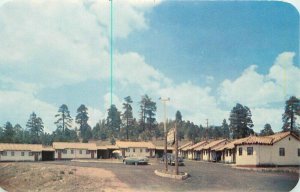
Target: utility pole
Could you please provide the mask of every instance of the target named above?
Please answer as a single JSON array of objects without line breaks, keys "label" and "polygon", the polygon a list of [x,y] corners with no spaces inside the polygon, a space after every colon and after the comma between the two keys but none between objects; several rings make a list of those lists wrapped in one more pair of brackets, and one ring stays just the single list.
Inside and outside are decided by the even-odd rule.
[{"label": "utility pole", "polygon": [[175,174],[178,175],[178,137],[177,124],[177,120],[175,120]]},{"label": "utility pole", "polygon": [[164,144],[164,148],[165,160],[164,158],[165,164],[165,170],[167,173],[168,169],[168,165],[167,150],[167,136],[166,121],[166,102],[171,100],[169,99],[171,98],[159,98],[162,102],[164,105],[164,141],[165,139]]},{"label": "utility pole", "polygon": [[207,128],[206,131],[206,135],[205,133],[206,136],[206,140],[208,136],[208,119],[206,119]]}]

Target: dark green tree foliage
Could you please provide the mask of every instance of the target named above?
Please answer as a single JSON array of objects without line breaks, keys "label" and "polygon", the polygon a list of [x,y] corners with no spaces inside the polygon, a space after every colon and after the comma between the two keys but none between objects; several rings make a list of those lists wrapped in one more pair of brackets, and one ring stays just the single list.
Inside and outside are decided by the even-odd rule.
[{"label": "dark green tree foliage", "polygon": [[234,140],[235,139],[238,138],[243,138],[249,136],[250,134],[254,134],[254,132],[252,129],[253,125],[252,118],[251,120],[252,115],[250,109],[246,106],[244,106],[238,103],[231,111],[229,121],[230,121],[230,125],[229,126],[231,131],[232,131]]},{"label": "dark green tree foliage", "polygon": [[13,139],[14,143],[22,143],[26,142],[24,140],[24,131],[22,127],[18,124],[17,123],[14,127],[14,134],[15,132]]},{"label": "dark green tree foliage", "polygon": [[260,136],[264,136],[273,135],[274,133],[272,129],[270,124],[267,123],[267,125],[266,123],[263,130],[261,130],[260,135]]},{"label": "dark green tree foliage", "polygon": [[15,134],[12,124],[10,122],[6,122],[5,126],[4,124],[3,140],[6,143],[13,143]]},{"label": "dark green tree foliage", "polygon": [[148,129],[149,134],[146,135],[149,135],[151,138],[151,134],[157,125],[155,115],[156,117],[156,109],[157,111],[156,103],[151,100],[148,95],[143,95],[140,104],[140,126],[142,127],[142,131],[146,131],[144,130]]},{"label": "dark green tree foliage", "polygon": [[212,132],[212,138],[219,139],[219,138],[223,138],[224,134],[223,136],[223,131],[221,126],[215,126],[211,129],[214,129],[212,130],[213,134]]},{"label": "dark green tree foliage", "polygon": [[53,134],[45,133],[45,132],[41,134],[41,141],[43,142],[40,142],[44,145],[52,145],[53,141]]},{"label": "dark green tree foliage", "polygon": [[4,131],[2,127],[0,127],[0,142],[3,142],[4,136]]},{"label": "dark green tree foliage", "polygon": [[29,120],[28,120],[26,125],[27,129],[29,129],[30,134],[31,138],[31,143],[35,144],[37,143],[41,143],[41,139],[40,137],[43,132],[43,130],[44,128],[42,119],[39,117],[33,112],[30,116]]},{"label": "dark green tree foliage", "polygon": [[88,142],[89,139],[92,138],[92,131],[90,125],[88,123],[88,119],[89,119],[87,110],[88,110],[86,106],[82,104],[77,110],[76,121],[77,124],[79,124],[79,128],[81,139],[82,137],[82,142]]},{"label": "dark green tree foliage", "polygon": [[296,124],[297,115],[298,116],[300,116],[300,101],[297,97],[293,96],[292,96],[286,101],[284,114],[282,115],[283,125],[282,129],[285,131],[290,131],[299,132],[300,126]]},{"label": "dark green tree foliage", "polygon": [[177,128],[178,138],[179,140],[184,139],[184,131],[182,127],[183,122],[182,119],[182,115],[180,111],[177,111],[175,115],[176,122],[177,124]]},{"label": "dark green tree foliage", "polygon": [[132,105],[132,100],[130,96],[128,96],[124,98],[125,102],[123,104],[123,109],[124,111],[122,115],[122,118],[125,123],[126,133],[126,138],[128,141],[129,137],[129,126],[133,125],[132,124],[133,118],[132,108],[131,103]]},{"label": "dark green tree foliage", "polygon": [[106,121],[110,136],[110,137],[114,137],[118,138],[119,137],[121,122],[120,112],[118,110],[115,105],[111,105],[111,106],[108,110],[108,115]]},{"label": "dark green tree foliage", "polygon": [[58,119],[57,120],[55,123],[58,129],[61,129],[63,134],[65,133],[65,129],[69,129],[71,128],[72,120],[71,116],[70,115],[70,111],[69,111],[67,106],[66,104],[62,104],[59,108],[58,113],[54,116]]},{"label": "dark green tree foliage", "polygon": [[226,139],[230,138],[230,132],[228,122],[227,124],[226,119],[224,119],[222,123],[223,138],[228,138]]}]

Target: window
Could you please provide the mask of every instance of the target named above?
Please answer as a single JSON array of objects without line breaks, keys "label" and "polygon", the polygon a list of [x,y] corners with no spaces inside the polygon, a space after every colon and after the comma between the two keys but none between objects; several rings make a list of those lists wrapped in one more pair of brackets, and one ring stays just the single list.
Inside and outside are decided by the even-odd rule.
[{"label": "window", "polygon": [[226,156],[228,156],[228,150],[226,150]]},{"label": "window", "polygon": [[86,154],[90,154],[90,151],[88,150],[86,150]]},{"label": "window", "polygon": [[15,154],[13,150],[11,153],[11,156],[14,156]]},{"label": "window", "polygon": [[143,151],[143,149],[140,149],[141,154]]},{"label": "window", "polygon": [[71,154],[74,154],[74,150],[71,150]]},{"label": "window", "polygon": [[133,152],[135,152],[135,148],[133,148]]},{"label": "window", "polygon": [[79,153],[82,154],[82,150],[79,150]]},{"label": "window", "polygon": [[128,148],[127,147],[126,152],[130,152],[130,148]]},{"label": "window", "polygon": [[67,150],[65,148],[62,152],[63,154],[67,154]]},{"label": "window", "polygon": [[24,152],[21,152],[21,156],[24,156]]},{"label": "window", "polygon": [[242,147],[239,147],[238,151],[239,149],[239,156],[243,155],[242,154],[242,149],[243,151]]},{"label": "window", "polygon": [[300,156],[300,148],[298,148],[298,156]]},{"label": "window", "polygon": [[33,153],[31,152],[29,152],[29,156],[33,156]]},{"label": "window", "polygon": [[7,152],[5,151],[3,151],[2,154],[3,156],[7,156]]},{"label": "window", "polygon": [[279,156],[285,156],[285,148],[279,148]]},{"label": "window", "polygon": [[149,152],[149,150],[150,149],[146,148],[145,152]]},{"label": "window", "polygon": [[253,147],[247,147],[247,155],[253,155]]},{"label": "window", "polygon": [[229,155],[230,157],[232,153],[230,149],[229,151]]}]

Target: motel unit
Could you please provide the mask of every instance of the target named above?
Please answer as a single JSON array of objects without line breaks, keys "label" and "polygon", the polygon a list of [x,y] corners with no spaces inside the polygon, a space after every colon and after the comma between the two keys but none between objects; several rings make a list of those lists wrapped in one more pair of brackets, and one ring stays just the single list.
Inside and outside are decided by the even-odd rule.
[{"label": "motel unit", "polygon": [[49,160],[53,160],[54,149],[51,147],[45,147],[40,144],[18,144],[4,143],[0,143],[0,161],[32,161]]},{"label": "motel unit", "polygon": [[206,146],[204,145],[208,144],[208,141],[201,141],[197,143],[188,147],[187,146],[188,155],[188,159],[193,160],[199,160],[201,159],[201,155],[200,151],[197,151],[196,149],[202,146]]},{"label": "motel unit", "polygon": [[123,157],[141,156],[150,157],[155,157],[155,145],[151,142],[142,142],[124,141],[116,141],[116,144],[115,144],[117,147],[121,152]]},{"label": "motel unit", "polygon": [[215,150],[215,148],[219,147],[220,146],[228,143],[229,141],[226,139],[219,139],[221,140],[217,140],[209,142],[209,143],[201,148],[202,150],[202,158],[200,159],[207,161],[216,161],[219,157]]},{"label": "motel unit", "polygon": [[58,160],[77,159],[92,159],[97,158],[97,147],[95,143],[79,143],[59,142],[53,142],[53,147],[55,150],[55,159]]},{"label": "motel unit", "polygon": [[261,137],[255,136],[251,136],[243,139],[236,143],[235,142],[236,152],[236,165],[239,166],[300,166],[300,140],[298,136],[291,132],[280,132],[282,133],[277,133],[273,135]]},{"label": "motel unit", "polygon": [[183,146],[178,147],[178,152],[179,156],[186,158],[188,157],[188,153],[187,148],[193,145],[193,142],[189,142],[182,145]]}]

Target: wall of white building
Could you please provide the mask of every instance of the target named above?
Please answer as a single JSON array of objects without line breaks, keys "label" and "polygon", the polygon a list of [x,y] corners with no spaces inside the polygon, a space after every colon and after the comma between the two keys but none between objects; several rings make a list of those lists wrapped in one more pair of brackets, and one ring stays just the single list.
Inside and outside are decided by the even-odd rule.
[{"label": "wall of white building", "polygon": [[[42,158],[42,154],[41,152],[32,152],[32,153],[29,151],[5,151],[6,153],[6,155],[3,155],[3,151],[0,155],[0,161],[35,161],[35,154],[37,153],[38,155],[38,160],[41,160]],[[22,155],[23,153],[23,157]]]},{"label": "wall of white building", "polygon": [[[125,155],[126,157],[139,156],[144,157],[142,156],[149,157],[150,157],[150,149],[146,148],[135,148],[132,147],[124,149],[125,151]],[[153,149],[152,155],[154,155],[154,151]]]},{"label": "wall of white building", "polygon": [[[298,155],[298,149],[300,149],[300,142],[293,137],[289,136],[272,145],[245,145],[237,146],[236,160],[236,164],[239,165],[300,165],[300,158]],[[253,147],[253,155],[247,155],[247,147]],[[279,153],[279,148],[284,148],[285,154],[284,156],[280,156]],[[239,151],[238,148],[242,146],[242,155],[239,155]]]},{"label": "wall of white building", "polygon": [[[77,159],[75,158],[81,159],[79,158],[90,159],[91,157],[91,150],[84,149],[80,150],[82,149],[64,149],[66,150],[61,150],[61,159]],[[55,150],[55,159],[58,159],[58,151],[60,150]],[[94,153],[94,157],[96,160],[97,156],[97,151],[95,150],[93,150]]]}]

